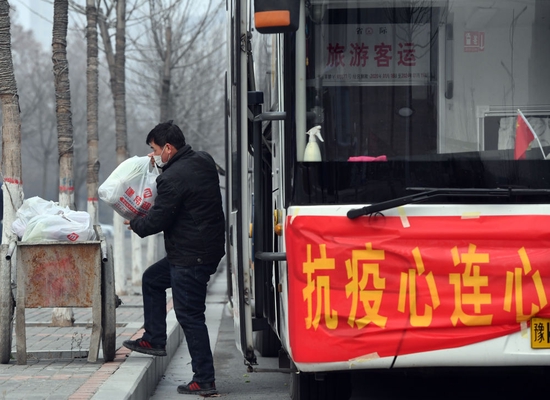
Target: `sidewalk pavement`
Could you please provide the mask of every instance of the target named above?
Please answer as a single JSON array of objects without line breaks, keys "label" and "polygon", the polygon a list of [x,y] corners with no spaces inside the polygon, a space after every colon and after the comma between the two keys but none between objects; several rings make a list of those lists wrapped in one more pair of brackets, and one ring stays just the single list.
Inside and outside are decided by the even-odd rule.
[{"label": "sidewalk pavement", "polygon": [[[0,400],[8,399],[43,400],[96,400],[149,399],[183,339],[183,333],[175,317],[169,290],[167,298],[167,326],[168,332],[167,357],[152,357],[132,352],[121,345],[124,340],[139,338],[143,332],[143,303],[139,288],[131,287],[136,293],[120,297],[123,303],[116,310],[116,356],[112,362],[104,362],[101,349],[96,363],[87,362],[92,320],[92,308],[73,308],[75,322],[73,327],[50,327],[52,308],[26,309],[27,365],[16,365],[15,331],[13,337],[12,360],[7,364],[0,364]],[[211,282],[225,272],[225,264],[222,262]]]},{"label": "sidewalk pavement", "polygon": [[[209,287],[207,302],[206,318],[211,346],[213,353],[216,378],[217,396],[227,400],[259,399],[264,400],[290,400],[289,381],[289,375],[279,368],[279,357],[262,357],[260,353],[256,353],[258,365],[254,366],[254,372],[250,372],[241,353],[235,343],[233,312],[227,301],[227,280],[225,276],[219,276]],[[158,384],[150,400],[204,400],[204,396],[196,395],[182,395],[177,393],[177,386],[189,382],[192,377],[191,361],[185,339],[175,353],[162,378]],[[130,363],[125,363],[120,370],[128,367]],[[144,355],[140,357],[150,357]]]}]

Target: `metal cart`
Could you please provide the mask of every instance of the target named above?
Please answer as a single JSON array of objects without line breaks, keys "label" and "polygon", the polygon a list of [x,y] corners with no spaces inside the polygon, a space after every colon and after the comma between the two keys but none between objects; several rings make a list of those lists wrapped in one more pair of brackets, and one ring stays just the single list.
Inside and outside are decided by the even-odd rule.
[{"label": "metal cart", "polygon": [[[0,363],[8,363],[10,359],[14,314],[15,310],[17,364],[26,364],[27,360],[25,322],[25,309],[43,307],[92,307],[92,329],[88,357],[88,361],[93,362],[97,361],[100,341],[102,342],[104,361],[111,361],[115,358],[116,344],[116,299],[111,246],[107,242],[99,226],[94,226],[98,240],[81,242],[39,242],[31,243],[16,241],[1,245],[0,286]],[[15,292],[11,286],[11,270],[12,256],[15,252],[17,283]]]}]

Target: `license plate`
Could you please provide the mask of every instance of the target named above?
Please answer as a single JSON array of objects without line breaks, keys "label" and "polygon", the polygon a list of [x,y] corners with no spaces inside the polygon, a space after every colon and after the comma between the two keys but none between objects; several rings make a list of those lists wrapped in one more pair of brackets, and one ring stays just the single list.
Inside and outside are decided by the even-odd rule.
[{"label": "license plate", "polygon": [[531,347],[534,349],[550,349],[550,318],[531,318]]}]

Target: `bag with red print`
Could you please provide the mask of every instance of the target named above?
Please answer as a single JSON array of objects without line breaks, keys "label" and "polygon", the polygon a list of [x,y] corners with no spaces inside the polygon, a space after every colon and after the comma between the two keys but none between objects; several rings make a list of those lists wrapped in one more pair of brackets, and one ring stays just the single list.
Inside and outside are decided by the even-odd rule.
[{"label": "bag with red print", "polygon": [[140,157],[136,155],[124,161],[118,166],[98,189],[98,196],[124,218],[130,220],[138,216],[145,216],[152,206],[157,193],[156,180],[159,174],[158,168],[152,166],[150,157],[146,156]]}]

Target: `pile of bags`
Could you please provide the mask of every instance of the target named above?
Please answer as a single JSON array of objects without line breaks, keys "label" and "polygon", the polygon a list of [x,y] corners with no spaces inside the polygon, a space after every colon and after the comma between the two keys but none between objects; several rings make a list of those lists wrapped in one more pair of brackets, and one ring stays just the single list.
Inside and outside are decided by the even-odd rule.
[{"label": "pile of bags", "polygon": [[98,195],[100,199],[104,201],[125,219],[130,220],[138,216],[145,216],[153,204],[157,194],[156,182],[159,172],[157,168],[151,165],[151,158],[147,156],[138,157],[134,156],[124,161],[118,166],[98,189]]},{"label": "pile of bags", "polygon": [[48,201],[36,196],[25,200],[20,208],[16,211],[16,219],[12,225],[12,230],[18,237],[21,241],[28,242],[55,241],[62,241],[75,242],[86,241],[95,239],[95,232],[93,228],[91,217],[87,212],[70,210],[68,207],[62,207],[52,201]]}]

